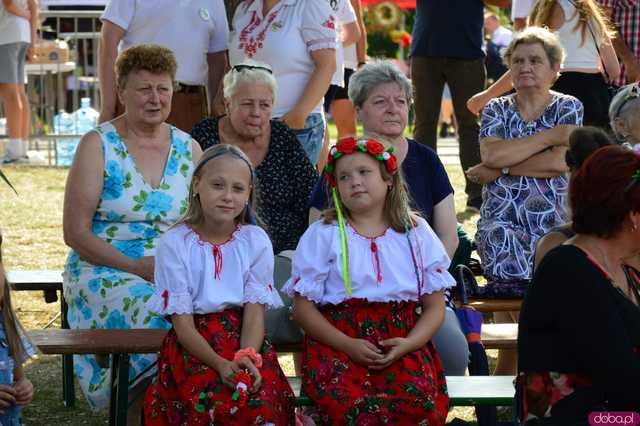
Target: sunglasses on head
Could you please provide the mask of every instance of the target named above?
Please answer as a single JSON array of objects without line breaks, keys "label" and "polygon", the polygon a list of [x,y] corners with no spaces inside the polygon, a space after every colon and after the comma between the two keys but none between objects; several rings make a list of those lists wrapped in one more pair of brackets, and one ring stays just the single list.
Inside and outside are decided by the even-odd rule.
[{"label": "sunglasses on head", "polygon": [[628,102],[632,100],[640,97],[640,87],[638,83],[634,83],[631,88],[627,91],[622,100],[620,104],[616,110],[614,117],[618,117],[620,113],[623,108]]},{"label": "sunglasses on head", "polygon": [[260,66],[247,65],[239,64],[241,65],[236,65],[232,67],[233,72],[234,71],[239,72],[243,70],[260,70],[268,72],[270,74],[272,74],[272,70],[266,67]]}]

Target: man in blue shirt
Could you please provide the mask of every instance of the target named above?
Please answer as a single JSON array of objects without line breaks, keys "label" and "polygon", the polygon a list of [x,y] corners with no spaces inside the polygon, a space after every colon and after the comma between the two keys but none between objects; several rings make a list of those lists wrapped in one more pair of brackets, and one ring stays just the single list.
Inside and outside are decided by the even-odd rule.
[{"label": "man in blue shirt", "polygon": [[[480,163],[478,140],[479,126],[476,118],[466,107],[467,100],[475,93],[484,90],[486,75],[483,47],[484,4],[508,7],[512,0],[417,0],[416,19],[413,31],[413,40],[410,52],[411,60],[411,72],[415,95],[416,122],[414,138],[436,150],[437,127],[444,84],[449,84],[458,126],[460,157],[463,170]],[[481,185],[466,180],[467,206],[479,208],[481,203]]]}]

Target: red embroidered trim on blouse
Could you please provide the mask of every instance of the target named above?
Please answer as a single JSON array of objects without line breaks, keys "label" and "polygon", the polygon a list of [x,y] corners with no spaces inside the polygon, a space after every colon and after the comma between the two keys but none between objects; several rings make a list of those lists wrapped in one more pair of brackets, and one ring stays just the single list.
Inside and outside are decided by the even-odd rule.
[{"label": "red embroidered trim on blouse", "polygon": [[239,43],[238,48],[243,50],[248,57],[251,58],[257,53],[257,50],[263,48],[263,43],[266,36],[266,31],[270,28],[271,24],[275,19],[280,9],[279,7],[267,16],[267,23],[262,31],[259,32],[256,37],[249,35],[260,25],[261,20],[256,11],[253,11],[251,19],[249,23],[241,32],[239,38]]}]

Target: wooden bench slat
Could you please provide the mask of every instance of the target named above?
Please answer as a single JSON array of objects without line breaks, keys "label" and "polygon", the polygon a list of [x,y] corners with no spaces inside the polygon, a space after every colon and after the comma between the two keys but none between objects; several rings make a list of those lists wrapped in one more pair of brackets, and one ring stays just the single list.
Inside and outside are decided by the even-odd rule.
[{"label": "wooden bench slat", "polygon": [[470,299],[468,305],[481,312],[495,312],[514,311],[518,311],[521,309],[522,299]]},{"label": "wooden bench slat", "polygon": [[[513,383],[515,376],[447,376],[446,379],[451,406],[472,406],[479,405],[502,406],[510,406],[514,397],[515,391]],[[314,403],[306,396],[300,396],[301,388],[301,377],[288,377],[288,381],[297,399],[297,405],[302,406],[308,406]]]},{"label": "wooden bench slat", "polygon": [[[34,344],[36,344],[44,354],[80,354],[143,353],[151,353],[158,352],[167,331],[162,329],[89,329],[83,330],[50,329],[46,330],[32,330],[28,332]],[[495,349],[515,349],[517,344],[517,324],[485,324],[482,328],[482,339],[486,348]],[[302,345],[290,344],[275,347],[278,352],[302,352]]]},{"label": "wooden bench slat", "polygon": [[14,289],[19,291],[42,290],[62,290],[62,271],[58,270],[13,270],[7,272],[8,281],[13,285]]},{"label": "wooden bench slat", "polygon": [[61,329],[50,329],[46,330],[29,330],[28,335],[43,354],[108,354],[131,353],[153,353],[158,352],[167,331],[162,329],[145,329],[125,330],[103,329],[77,330]]}]

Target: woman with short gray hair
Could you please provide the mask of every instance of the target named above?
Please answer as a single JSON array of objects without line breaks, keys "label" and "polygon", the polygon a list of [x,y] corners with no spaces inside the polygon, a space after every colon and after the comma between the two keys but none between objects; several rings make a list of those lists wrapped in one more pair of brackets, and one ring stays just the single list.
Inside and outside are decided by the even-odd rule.
[{"label": "woman with short gray hair", "polygon": [[307,227],[307,200],[317,179],[317,173],[294,134],[284,122],[271,119],[276,91],[276,81],[268,64],[246,59],[230,69],[223,79],[224,104],[227,114],[218,118],[206,118],[195,125],[191,133],[204,149],[219,143],[234,145],[242,150],[250,159],[255,169],[256,181],[262,195],[256,202],[257,215],[262,221],[271,240],[276,254],[285,250],[295,250],[299,239]]},{"label": "woman with short gray hair", "polygon": [[609,111],[610,125],[618,141],[622,143],[627,143],[632,146],[640,144],[640,85],[637,83],[632,83],[621,88],[611,101]]},{"label": "woman with short gray hair", "polygon": [[[362,124],[365,136],[371,136],[394,148],[397,158],[401,165],[412,200],[412,205],[429,223],[444,245],[449,256],[453,257],[458,245],[457,223],[453,198],[453,190],[443,165],[436,153],[430,148],[404,136],[404,132],[408,121],[408,113],[412,98],[412,87],[408,78],[390,61],[382,61],[365,65],[352,75],[349,85],[349,96],[355,107],[358,118]],[[446,292],[447,306],[444,321],[434,340],[447,375],[464,375],[469,359],[468,345],[453,311],[450,296]],[[326,184],[323,178],[316,186],[310,201],[310,220],[315,221],[327,204]]]}]

